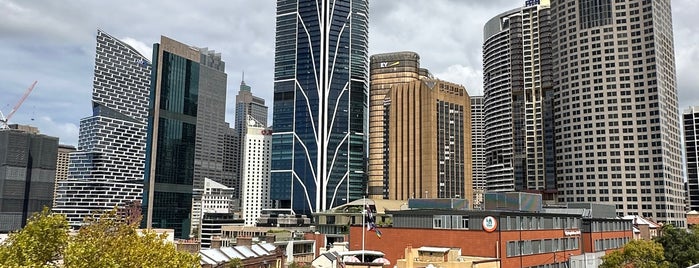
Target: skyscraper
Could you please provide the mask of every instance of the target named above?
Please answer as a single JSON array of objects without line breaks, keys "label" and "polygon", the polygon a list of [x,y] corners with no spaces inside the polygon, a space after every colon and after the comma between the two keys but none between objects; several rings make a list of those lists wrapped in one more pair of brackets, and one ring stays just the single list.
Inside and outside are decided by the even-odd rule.
[{"label": "skyscraper", "polygon": [[59,144],[57,153],[56,166],[55,184],[54,191],[54,207],[55,205],[55,198],[58,187],[58,182],[64,180],[68,179],[68,170],[70,155],[70,153],[75,152],[76,150],[75,146]]},{"label": "skyscraper", "polygon": [[498,15],[487,22],[484,28],[483,63],[484,79],[484,95],[483,104],[485,140],[486,168],[485,172],[487,191],[533,191],[545,194],[544,199],[552,199],[556,192],[553,111],[553,94],[551,70],[550,13],[548,1],[544,0],[540,4],[530,3],[524,7],[511,10]]},{"label": "skyscraper", "polygon": [[142,195],[148,108],[150,102],[149,93],[151,69],[149,60],[127,44],[98,29],[95,61],[92,100],[93,116],[81,119],[77,151],[69,155],[68,179],[58,182],[54,211],[65,214],[71,226],[79,226],[85,217],[101,210],[108,210],[140,199]]},{"label": "skyscraper", "polygon": [[470,99],[464,87],[456,84],[429,78],[423,78],[412,82],[399,84],[391,88],[390,93],[391,104],[389,109],[388,138],[388,164],[389,170],[388,195],[391,200],[406,200],[410,198],[471,198],[473,194],[472,189],[471,162]]},{"label": "skyscraper", "polygon": [[232,128],[228,124],[224,134],[223,147],[223,168],[224,178],[230,178],[225,185],[233,190],[233,199],[240,199],[240,167],[241,163],[240,146],[240,136],[237,129]]},{"label": "skyscraper", "polygon": [[241,194],[241,213],[245,221],[245,225],[254,226],[261,213],[262,209],[270,208],[269,188],[270,180],[270,163],[269,159],[271,152],[272,130],[266,127],[249,115],[242,149],[241,182],[242,189]]},{"label": "skyscraper", "polygon": [[223,172],[223,138],[227,128],[224,120],[225,112],[226,79],[225,66],[220,54],[203,48],[192,47],[163,36],[160,44],[154,44],[153,66],[154,70],[151,91],[152,102],[149,116],[143,208],[146,227],[174,229],[176,238],[188,238],[191,230],[192,202],[194,189],[204,189],[205,177],[220,183]]},{"label": "skyscraper", "polygon": [[18,230],[25,226],[29,217],[36,212],[40,212],[45,207],[51,207],[53,199],[52,189],[54,189],[56,160],[58,145],[58,138],[22,130],[21,126],[11,124],[9,129],[0,129],[0,232],[5,233]]},{"label": "skyscraper", "polygon": [[[238,162],[235,171],[238,176],[232,185],[228,185],[236,190],[235,198],[239,199],[242,191],[241,182],[242,167],[244,142],[250,117],[263,127],[267,127],[268,109],[263,98],[253,95],[251,91],[251,87],[241,81],[239,92],[236,98],[235,129],[238,140],[236,145],[238,145],[236,158]],[[266,164],[270,164],[268,160]]]},{"label": "skyscraper", "polygon": [[337,206],[362,197],[365,193],[365,151],[368,79],[368,0],[312,1],[308,0],[294,1],[277,0],[273,125],[275,130],[272,147],[271,197],[277,207],[293,209],[297,213],[308,214]]},{"label": "skyscraper", "polygon": [[235,129],[239,130],[239,133],[247,133],[244,131],[248,124],[247,116],[251,116],[253,119],[266,127],[267,126],[268,108],[265,104],[265,100],[263,98],[253,95],[250,86],[243,81],[241,83],[236,99]]},{"label": "skyscraper", "polygon": [[599,0],[552,0],[551,5],[552,36],[554,65],[554,82],[557,177],[560,202],[596,202],[616,204],[617,213],[627,215],[640,215],[681,227],[685,227],[684,210],[684,194],[678,101],[675,77],[672,22],[670,0],[629,0],[625,1]]},{"label": "skyscraper", "polygon": [[368,190],[369,198],[377,199],[388,198],[388,176],[386,168],[388,141],[384,139],[387,130],[385,125],[386,109],[386,105],[390,105],[390,92],[391,88],[400,84],[407,83],[418,80],[420,75],[419,56],[416,52],[396,52],[392,53],[378,54],[370,56],[370,65],[369,118],[368,127],[369,125],[368,178]]},{"label": "skyscraper", "polygon": [[470,96],[471,104],[471,151],[473,195],[472,200],[471,200],[474,207],[480,207],[484,199],[484,194],[486,187],[486,177],[485,172],[486,168],[485,151],[485,144],[484,146],[485,137],[484,126],[485,122],[483,112],[483,96]]},{"label": "skyscraper", "polygon": [[685,110],[683,114],[684,128],[684,135],[687,166],[687,187],[686,185],[687,194],[686,194],[689,207],[689,210],[699,211],[699,129],[699,106],[693,106]]}]

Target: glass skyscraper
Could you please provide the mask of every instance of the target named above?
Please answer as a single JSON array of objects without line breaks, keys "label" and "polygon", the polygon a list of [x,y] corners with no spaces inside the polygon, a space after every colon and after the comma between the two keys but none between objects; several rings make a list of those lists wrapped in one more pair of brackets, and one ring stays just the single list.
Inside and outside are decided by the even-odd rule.
[{"label": "glass skyscraper", "polygon": [[293,209],[297,213],[308,214],[337,206],[362,197],[365,193],[365,155],[368,76],[368,0],[329,0],[317,1],[303,0],[297,1],[277,0],[274,98],[272,159],[270,196],[277,207]]},{"label": "glass skyscraper", "polygon": [[174,229],[176,238],[189,238],[191,229],[192,202],[194,189],[203,189],[205,177],[217,181],[221,178],[212,177],[223,173],[223,138],[226,128],[224,120],[226,83],[225,64],[221,59],[221,55],[208,50],[189,46],[163,36],[160,44],[154,44],[152,85],[151,90],[151,112],[148,119],[148,140],[146,150],[146,163],[143,204],[146,227]]}]

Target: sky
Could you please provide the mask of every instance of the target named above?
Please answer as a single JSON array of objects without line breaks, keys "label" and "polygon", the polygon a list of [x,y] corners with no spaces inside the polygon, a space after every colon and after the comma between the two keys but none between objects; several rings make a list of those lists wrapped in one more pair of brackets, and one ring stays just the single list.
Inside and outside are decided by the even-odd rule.
[{"label": "sky", "polygon": [[[182,1],[178,0],[122,1],[69,0],[57,1],[31,0],[0,0],[0,111],[7,114],[32,83],[38,81],[34,90],[9,122],[37,126],[43,134],[59,137],[62,144],[77,145],[80,119],[91,115],[91,101],[96,33],[98,28],[131,45],[143,54],[150,57],[153,43],[159,42],[160,36],[164,35],[189,45],[208,48],[222,53],[228,76],[227,108],[226,121],[233,122],[235,97],[244,71],[246,84],[252,86],[253,93],[266,99],[271,113],[273,90],[275,11],[275,0]],[[464,85],[471,95],[482,95],[482,29],[486,21],[504,11],[522,6],[525,0],[370,0],[369,54],[402,51],[414,51],[421,55],[421,66],[429,69],[437,78]],[[680,112],[692,105],[699,105],[699,27],[692,17],[699,13],[699,0],[672,0],[672,6]]]}]

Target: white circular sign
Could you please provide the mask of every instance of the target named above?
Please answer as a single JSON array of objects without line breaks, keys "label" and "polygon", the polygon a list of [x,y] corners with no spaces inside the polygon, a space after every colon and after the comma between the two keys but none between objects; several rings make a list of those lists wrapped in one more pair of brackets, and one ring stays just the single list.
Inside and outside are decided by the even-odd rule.
[{"label": "white circular sign", "polygon": [[498,226],[497,220],[492,216],[488,216],[483,219],[482,226],[485,231],[489,233],[495,231],[497,228],[497,224]]}]

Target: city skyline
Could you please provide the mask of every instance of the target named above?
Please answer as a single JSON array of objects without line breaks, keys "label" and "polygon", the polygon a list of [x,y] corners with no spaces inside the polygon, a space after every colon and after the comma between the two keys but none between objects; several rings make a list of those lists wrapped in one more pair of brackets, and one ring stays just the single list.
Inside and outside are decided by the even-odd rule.
[{"label": "city skyline", "polygon": [[[230,62],[228,85],[230,90],[236,90],[244,70],[246,83],[250,85],[270,104],[272,99],[274,35],[274,18],[275,3],[271,1],[254,2],[238,1],[197,6],[171,5],[168,9],[160,10],[143,3],[136,6],[101,8],[104,4],[76,1],[65,3],[44,3],[37,1],[4,1],[0,2],[0,54],[11,67],[0,71],[0,81],[3,81],[2,91],[6,94],[0,102],[0,110],[5,112],[17,101],[32,81],[39,80],[37,87],[14,117],[13,123],[36,125],[45,134],[60,137],[60,143],[77,145],[79,119],[91,114],[89,106],[83,105],[90,101],[96,28],[101,28],[130,44],[146,55],[150,55],[151,44],[157,42],[160,35],[167,35],[187,43],[208,45],[223,53],[223,61]],[[369,42],[369,54],[406,50],[418,52],[424,59],[422,65],[429,67],[436,77],[464,85],[472,96],[482,94],[482,75],[481,61],[482,25],[489,19],[505,10],[522,6],[524,0],[507,0],[482,2],[429,1],[412,0],[396,2],[370,0]],[[680,110],[699,103],[699,91],[693,90],[693,85],[699,84],[699,77],[691,75],[693,62],[699,62],[699,36],[690,34],[696,27],[692,25],[691,15],[699,11],[699,3],[691,0],[674,0],[673,5],[673,20]],[[139,10],[180,14],[179,9],[188,9],[189,16],[141,16]],[[228,92],[226,121],[233,123],[235,92]],[[434,28],[442,28],[454,34],[440,42],[431,42],[440,31],[427,31]],[[204,29],[188,26],[193,20],[208,21],[207,25],[227,25],[227,27],[212,27]],[[77,6],[94,12],[73,14]],[[435,16],[435,14],[451,14],[455,12],[470,16]],[[409,19],[416,16],[424,19],[418,20]]]}]

